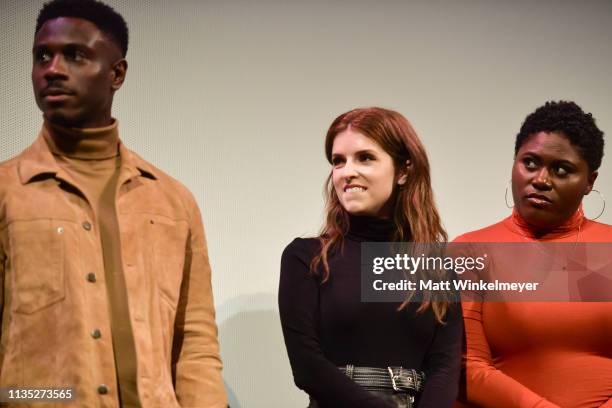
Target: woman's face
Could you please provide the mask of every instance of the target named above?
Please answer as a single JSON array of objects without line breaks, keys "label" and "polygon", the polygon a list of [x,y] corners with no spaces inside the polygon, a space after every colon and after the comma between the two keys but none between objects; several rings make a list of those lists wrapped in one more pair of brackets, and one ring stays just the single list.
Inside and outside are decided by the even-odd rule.
[{"label": "woman's face", "polygon": [[515,158],[512,173],[512,189],[515,207],[520,215],[531,225],[537,228],[544,229],[554,228],[568,220],[578,208],[584,195],[589,193],[597,176],[597,172],[591,172],[587,163],[566,137],[559,133],[539,132],[528,137],[520,148]]},{"label": "woman's face", "polygon": [[375,141],[358,132],[349,128],[335,136],[332,148],[332,180],[335,191],[344,209],[352,215],[362,215],[382,217],[390,217],[393,209],[393,202],[392,197],[395,191],[395,185],[406,183],[406,175],[396,176],[396,170],[391,156]]}]

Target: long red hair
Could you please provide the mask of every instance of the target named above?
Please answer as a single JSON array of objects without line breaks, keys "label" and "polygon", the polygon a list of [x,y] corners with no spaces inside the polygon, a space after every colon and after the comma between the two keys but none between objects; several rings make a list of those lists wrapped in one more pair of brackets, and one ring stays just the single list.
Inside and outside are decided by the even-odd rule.
[{"label": "long red hair", "polygon": [[[394,195],[393,218],[396,228],[392,237],[393,241],[412,241],[416,243],[441,243],[447,241],[447,234],[442,225],[435,203],[431,186],[430,167],[426,152],[415,131],[407,119],[399,113],[391,110],[375,107],[351,110],[339,116],[332,122],[325,139],[325,152],[327,160],[332,164],[332,149],[335,137],[349,128],[360,133],[378,143],[393,160],[396,171],[407,164],[408,159],[411,163],[407,182],[402,186],[397,186]],[[341,204],[334,188],[331,171],[326,182],[325,194],[326,198],[326,220],[318,238],[322,247],[318,255],[314,257],[310,266],[313,273],[317,274],[318,269],[322,264],[323,270],[321,278],[322,284],[329,279],[330,273],[328,258],[330,250],[342,246],[344,235],[349,231],[349,219],[348,214]],[[441,323],[449,307],[449,300],[433,301],[429,293],[425,295],[417,312],[423,312],[431,306],[437,320]],[[406,300],[399,309],[404,309],[410,300]]]}]

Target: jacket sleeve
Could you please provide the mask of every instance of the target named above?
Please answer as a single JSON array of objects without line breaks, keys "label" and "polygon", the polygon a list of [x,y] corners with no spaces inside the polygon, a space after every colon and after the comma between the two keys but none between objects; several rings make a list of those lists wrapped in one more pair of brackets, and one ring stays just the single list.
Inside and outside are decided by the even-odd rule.
[{"label": "jacket sleeve", "polygon": [[465,301],[463,305],[463,310],[466,338],[466,352],[465,359],[467,400],[485,408],[560,408],[496,368],[493,363],[493,359],[484,329],[482,317],[482,302],[474,301]]},{"label": "jacket sleeve", "polygon": [[[6,254],[5,254],[2,242],[0,241],[0,341],[2,338],[2,327],[4,307],[4,287]],[[1,375],[1,369],[0,372]]]},{"label": "jacket sleeve", "polygon": [[425,385],[418,403],[418,408],[435,408],[452,407],[458,393],[461,362],[463,331],[463,322],[460,303],[452,303],[445,317],[445,324],[437,326],[433,341],[427,353],[424,366],[426,377]]},{"label": "jacket sleeve", "polygon": [[312,258],[305,246],[306,241],[297,239],[286,248],[282,255],[279,291],[279,307],[282,329],[295,384],[315,399],[320,407],[337,407],[390,408],[394,406],[365,390],[347,377],[330,361],[325,356],[321,346],[318,326],[319,306],[319,282],[309,274],[309,265]]},{"label": "jacket sleeve", "polygon": [[184,274],[175,323],[175,331],[173,341],[172,368],[175,381],[175,392],[180,405],[185,408],[216,408],[227,407],[227,399],[221,375],[222,364],[220,358],[211,281],[211,271],[201,216],[194,198],[189,194],[187,205],[190,221],[190,240],[186,248]]}]

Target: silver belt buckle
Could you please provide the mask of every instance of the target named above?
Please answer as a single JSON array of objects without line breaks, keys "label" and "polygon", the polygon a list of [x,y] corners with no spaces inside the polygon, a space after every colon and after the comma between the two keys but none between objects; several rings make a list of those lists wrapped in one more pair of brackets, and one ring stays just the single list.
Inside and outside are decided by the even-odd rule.
[{"label": "silver belt buckle", "polygon": [[392,386],[394,391],[399,392],[400,390],[398,387],[396,383],[396,379],[400,378],[399,377],[393,374],[393,371],[391,367],[387,367],[388,371],[390,375]]}]

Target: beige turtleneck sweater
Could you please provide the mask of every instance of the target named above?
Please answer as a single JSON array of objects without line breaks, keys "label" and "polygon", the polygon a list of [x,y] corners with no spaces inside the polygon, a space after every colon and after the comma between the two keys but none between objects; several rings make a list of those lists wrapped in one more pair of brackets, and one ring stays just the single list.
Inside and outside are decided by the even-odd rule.
[{"label": "beige turtleneck sweater", "polygon": [[121,160],[119,149],[118,125],[117,121],[108,127],[92,129],[80,129],[60,127],[45,121],[43,135],[58,164],[70,177],[91,207],[102,247],[112,334],[101,333],[102,336],[111,335],[112,339],[118,382],[119,395],[122,407],[127,408],[140,407],[137,389],[136,376],[137,365],[134,342],[130,320],[125,281],[123,274],[120,234],[116,211],[115,200]]}]

